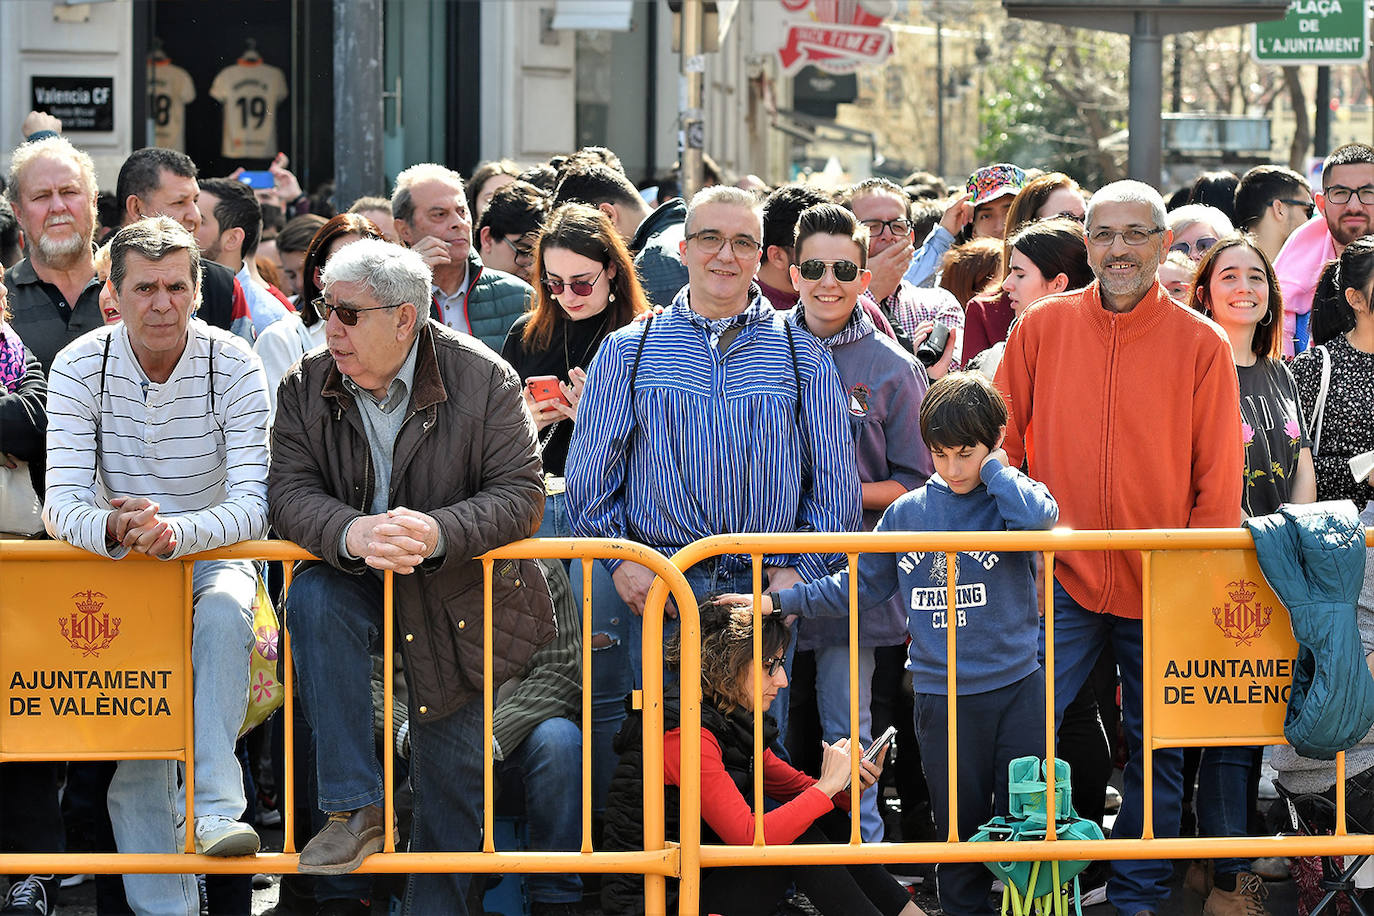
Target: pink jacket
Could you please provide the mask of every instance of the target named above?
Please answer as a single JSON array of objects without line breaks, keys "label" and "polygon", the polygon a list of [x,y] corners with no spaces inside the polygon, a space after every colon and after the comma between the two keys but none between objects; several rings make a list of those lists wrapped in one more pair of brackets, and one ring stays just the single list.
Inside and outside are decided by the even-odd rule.
[{"label": "pink jacket", "polygon": [[1337,257],[1333,240],[1328,230],[1324,215],[1318,212],[1313,218],[1293,232],[1287,240],[1274,262],[1275,269],[1284,301],[1284,320],[1283,335],[1284,355],[1289,358],[1295,355],[1294,341],[1297,316],[1310,312],[1318,279],[1325,263]]}]

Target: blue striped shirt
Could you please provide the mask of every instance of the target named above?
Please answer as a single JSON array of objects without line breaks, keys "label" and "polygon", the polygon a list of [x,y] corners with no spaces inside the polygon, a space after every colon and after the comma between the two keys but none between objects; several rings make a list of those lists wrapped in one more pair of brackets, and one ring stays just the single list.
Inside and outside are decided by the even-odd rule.
[{"label": "blue striped shirt", "polygon": [[[607,337],[590,367],[571,442],[567,467],[567,501],[575,535],[629,538],[669,553],[701,538],[722,533],[857,530],[860,524],[860,484],[844,394],[830,352],[810,334],[793,334],[800,382],[800,412],[791,353],[782,321],[756,287],[751,287],[751,303],[742,315],[742,327],[723,354],[709,344],[708,320],[688,308],[688,290],[681,291],[669,310],[652,320],[630,396],[630,375],[645,324],[633,324]],[[806,580],[815,579],[843,560],[840,555],[767,555],[767,566],[796,566]],[[730,560],[747,568],[747,556]],[[605,561],[613,571],[619,561]]]}]

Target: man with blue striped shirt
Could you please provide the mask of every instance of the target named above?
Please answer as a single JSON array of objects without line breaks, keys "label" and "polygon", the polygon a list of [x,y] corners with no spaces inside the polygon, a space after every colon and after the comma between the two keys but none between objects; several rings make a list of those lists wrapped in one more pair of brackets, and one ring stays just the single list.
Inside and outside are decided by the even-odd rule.
[{"label": "man with blue striped shirt", "polygon": [[[762,229],[760,205],[751,193],[718,185],[696,194],[688,208],[680,250],[690,281],[662,315],[609,336],[590,367],[569,452],[567,471],[568,504],[574,532],[580,536],[631,538],[669,554],[698,539],[722,533],[856,530],[860,522],[860,485],[844,395],[830,352],[811,335],[790,332],[752,280],[760,260]],[[635,563],[606,560],[593,573],[593,735],[596,802],[601,802],[614,760],[609,743],[624,716],[623,696],[641,680],[640,619],[653,574]],[[748,556],[730,556],[691,568],[686,575],[698,597],[713,591],[749,591],[753,579]],[[769,592],[825,575],[839,556],[781,554],[764,557]],[[786,696],[774,706],[785,730]]]}]

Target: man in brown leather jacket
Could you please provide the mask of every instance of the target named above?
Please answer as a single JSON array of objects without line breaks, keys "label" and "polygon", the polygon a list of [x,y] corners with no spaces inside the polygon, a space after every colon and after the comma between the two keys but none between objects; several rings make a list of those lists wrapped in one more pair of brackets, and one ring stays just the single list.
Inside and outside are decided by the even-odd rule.
[{"label": "man in brown leather jacket", "polygon": [[[300,871],[328,876],[348,873],[383,845],[382,778],[374,747],[369,684],[370,654],[381,642],[383,569],[395,571],[395,620],[410,686],[411,772],[415,808],[412,851],[475,851],[480,837],[483,746],[483,577],[477,555],[537,530],[544,499],[534,430],[513,371],[474,339],[427,319],[431,277],[419,254],[386,242],[365,239],[340,250],[326,268],[320,312],[327,320],[327,351],[310,353],[282,382],[273,434],[269,489],[270,520],[278,532],[323,559],[298,572],[285,605],[305,713],[316,736],[319,805],[330,821],[301,853]],[[494,576],[493,681],[498,684],[522,668],[536,647],[553,637],[552,610],[546,594],[532,596],[528,566],[499,563]],[[467,875],[411,875],[404,911],[465,913]]]}]

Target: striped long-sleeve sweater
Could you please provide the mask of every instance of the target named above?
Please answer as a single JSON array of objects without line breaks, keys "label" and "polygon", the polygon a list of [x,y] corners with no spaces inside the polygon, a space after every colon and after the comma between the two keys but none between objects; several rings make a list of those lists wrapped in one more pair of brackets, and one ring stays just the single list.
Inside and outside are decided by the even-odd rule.
[{"label": "striped long-sleeve sweater", "polygon": [[[627,537],[668,553],[703,537],[723,533],[857,530],[861,521],[859,477],[845,398],[831,355],[812,335],[794,332],[795,366],[782,320],[754,286],[747,310],[726,322],[737,333],[722,350],[712,343],[716,328],[689,307],[686,288],[668,310],[648,324],[634,324],[607,337],[589,371],[567,460],[568,505],[574,532],[580,536]],[[795,566],[808,581],[825,574],[836,556],[768,555],[767,566]],[[649,330],[630,391],[636,353],[647,326]]]},{"label": "striped long-sleeve sweater", "polygon": [[171,524],[177,544],[168,559],[263,536],[267,526],[266,492],[268,392],[261,361],[240,338],[194,319],[189,323],[187,347],[166,383],[150,383],[131,349],[127,328],[121,324],[93,331],[65,347],[55,358],[49,380],[48,469],[45,516],[56,536],[94,553],[119,559],[128,548],[106,544],[105,528],[113,497],[145,497],[159,504],[159,516]]}]

